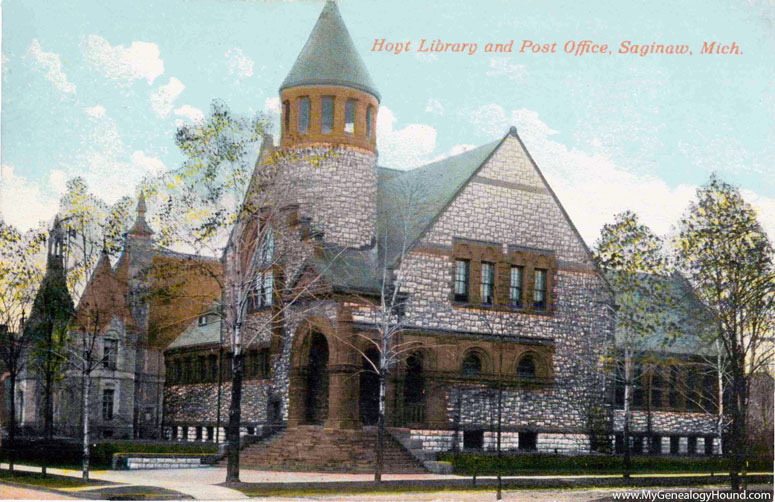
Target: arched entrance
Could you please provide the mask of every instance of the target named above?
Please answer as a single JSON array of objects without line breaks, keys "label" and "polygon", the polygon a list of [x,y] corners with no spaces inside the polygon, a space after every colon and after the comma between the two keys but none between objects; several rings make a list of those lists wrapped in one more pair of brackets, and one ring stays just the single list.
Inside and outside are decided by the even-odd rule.
[{"label": "arched entrance", "polygon": [[404,418],[406,423],[411,424],[425,423],[425,379],[423,373],[423,354],[420,352],[414,352],[406,361],[406,372],[404,382]]},{"label": "arched entrance", "polygon": [[380,360],[380,356],[379,352],[376,348],[372,348],[365,352],[365,357],[362,357],[363,366],[360,375],[359,398],[360,420],[363,425],[376,425],[378,420],[379,408],[379,377],[373,366],[379,368]]},{"label": "arched entrance", "polygon": [[311,337],[306,372],[305,412],[304,419],[306,424],[320,425],[324,423],[328,416],[328,393],[329,381],[328,374],[329,348],[325,336],[315,331]]}]

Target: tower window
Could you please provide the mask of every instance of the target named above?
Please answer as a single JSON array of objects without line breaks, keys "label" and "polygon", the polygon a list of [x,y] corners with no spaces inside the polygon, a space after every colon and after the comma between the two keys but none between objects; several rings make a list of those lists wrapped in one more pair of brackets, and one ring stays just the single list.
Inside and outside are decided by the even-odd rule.
[{"label": "tower window", "polygon": [[366,114],[366,135],[367,139],[372,139],[373,119],[373,106],[368,106]]},{"label": "tower window", "polygon": [[116,369],[118,346],[118,341],[114,339],[105,339],[104,343],[103,364],[104,368],[114,370]]},{"label": "tower window", "polygon": [[333,129],[334,119],[334,98],[331,96],[323,96],[321,102],[321,133],[326,134],[331,133]]},{"label": "tower window", "polygon": [[356,101],[351,99],[346,101],[345,108],[345,125],[344,129],[345,133],[352,134],[354,133],[355,123],[355,117]]},{"label": "tower window", "polygon": [[283,102],[283,131],[288,133],[290,122],[290,104],[287,100]]},{"label": "tower window", "polygon": [[298,106],[298,125],[299,133],[305,134],[309,132],[310,114],[310,97],[303,97],[299,99]]},{"label": "tower window", "polygon": [[494,271],[495,267],[493,263],[482,262],[481,267],[481,302],[485,305],[494,305]]},{"label": "tower window", "polygon": [[469,295],[468,291],[469,289],[469,262],[466,260],[456,260],[455,281],[455,301],[460,302],[467,302]]},{"label": "tower window", "polygon": [[535,269],[534,290],[534,308],[537,310],[542,310],[546,309],[547,278],[547,270],[543,269]]}]

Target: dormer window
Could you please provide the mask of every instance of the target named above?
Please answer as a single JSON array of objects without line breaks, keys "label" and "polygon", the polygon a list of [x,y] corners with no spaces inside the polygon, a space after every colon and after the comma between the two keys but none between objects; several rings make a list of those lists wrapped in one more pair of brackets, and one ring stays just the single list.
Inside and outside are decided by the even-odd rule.
[{"label": "dormer window", "polygon": [[355,120],[356,100],[348,99],[345,104],[345,121],[344,132],[348,134],[353,134],[355,129]]},{"label": "dormer window", "polygon": [[208,317],[207,315],[203,315],[198,318],[198,324],[199,326],[203,326],[207,325],[208,321]]},{"label": "dormer window", "polygon": [[325,134],[329,134],[333,131],[334,119],[334,96],[323,96],[321,100],[321,133]]},{"label": "dormer window", "polygon": [[298,129],[299,133],[303,134],[307,134],[309,132],[310,116],[310,97],[300,97],[298,103]]}]

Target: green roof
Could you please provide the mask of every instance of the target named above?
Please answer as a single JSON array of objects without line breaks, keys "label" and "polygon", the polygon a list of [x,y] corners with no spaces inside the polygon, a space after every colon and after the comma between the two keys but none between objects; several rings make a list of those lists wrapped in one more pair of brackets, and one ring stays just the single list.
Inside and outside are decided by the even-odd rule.
[{"label": "green roof", "polygon": [[[646,290],[657,283],[661,283],[668,286],[667,291],[677,304],[673,307],[665,307],[661,312],[665,322],[678,327],[676,332],[670,332],[665,329],[659,329],[638,340],[637,347],[638,351],[656,352],[674,356],[685,355],[713,355],[715,351],[711,341],[713,325],[704,307],[697,298],[688,282],[679,274],[675,274],[671,277],[643,274],[639,274],[638,281]],[[626,336],[617,325],[615,336],[615,346],[622,349],[626,344]],[[615,297],[618,292],[614,291]]]},{"label": "green roof", "polygon": [[463,153],[416,168],[398,175],[392,170],[381,168],[378,172],[378,234],[380,238],[380,254],[389,266],[401,257],[402,250],[407,250],[444,209],[457,193],[471,178],[504,140],[500,139]]},{"label": "green roof", "polygon": [[307,85],[329,85],[351,87],[371,94],[379,100],[380,97],[362,59],[357,51],[335,3],[329,0],[323,9],[307,41],[290,71],[281,86],[280,90],[292,87]]},{"label": "green roof", "polygon": [[167,348],[170,349],[203,345],[219,345],[221,338],[221,324],[219,319],[214,316],[208,316],[208,322],[204,325],[199,325],[197,317]]}]

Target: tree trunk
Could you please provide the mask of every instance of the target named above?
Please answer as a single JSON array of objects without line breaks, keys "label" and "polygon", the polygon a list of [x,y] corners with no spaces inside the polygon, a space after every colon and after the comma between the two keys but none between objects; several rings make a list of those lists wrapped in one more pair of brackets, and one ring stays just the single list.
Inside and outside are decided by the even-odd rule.
[{"label": "tree trunk", "polygon": [[89,480],[89,463],[90,459],[89,440],[89,409],[90,387],[90,378],[88,373],[83,373],[83,380],[82,407],[83,435],[83,442],[82,475],[83,480]]},{"label": "tree trunk", "polygon": [[15,448],[15,434],[17,425],[16,424],[16,377],[13,371],[9,377],[10,383],[10,405],[9,438],[9,472],[14,472]]},{"label": "tree trunk", "polygon": [[228,454],[226,483],[234,483],[239,482],[240,442],[241,406],[242,377],[243,369],[243,356],[238,347],[232,358],[232,388],[229,415],[229,422],[227,428]]},{"label": "tree trunk", "polygon": [[722,356],[719,342],[717,342],[717,361],[718,383],[718,403],[717,432],[719,448],[718,453],[719,456],[723,456],[724,451],[722,442],[723,436],[724,418],[723,420],[724,410],[724,378],[722,363]]},{"label": "tree trunk", "polygon": [[630,350],[626,350],[625,355],[625,372],[624,418],[623,430],[624,456],[624,478],[629,480],[631,472],[630,430],[630,426],[632,417],[631,403],[632,391],[632,363]]},{"label": "tree trunk", "polygon": [[739,491],[741,486],[740,473],[744,471],[745,455],[745,411],[746,391],[744,369],[744,362],[733,367],[732,398],[732,425],[729,437],[730,441],[728,452],[731,458],[730,486],[733,491]]},{"label": "tree trunk", "polygon": [[379,394],[378,417],[378,432],[376,457],[375,482],[381,483],[384,466],[384,435],[385,413],[386,389],[386,377],[384,373],[384,369],[382,369],[379,376]]}]

